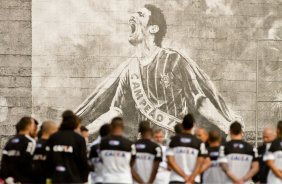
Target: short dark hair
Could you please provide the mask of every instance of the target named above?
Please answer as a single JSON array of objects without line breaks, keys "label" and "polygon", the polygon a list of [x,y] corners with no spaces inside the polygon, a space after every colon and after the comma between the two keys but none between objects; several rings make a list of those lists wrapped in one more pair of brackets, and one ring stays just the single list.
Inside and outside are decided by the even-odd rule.
[{"label": "short dark hair", "polygon": [[279,135],[277,135],[277,137],[282,138],[282,120],[280,120],[279,122],[278,120],[277,127],[277,128]]},{"label": "short dark hair", "polygon": [[233,122],[230,126],[230,133],[234,135],[240,135],[238,134],[242,133],[242,125],[237,121]]},{"label": "short dark hair", "polygon": [[212,130],[209,132],[209,136],[208,141],[209,142],[213,143],[221,140],[221,136],[219,132],[220,131]]},{"label": "short dark hair", "polygon": [[142,121],[139,123],[138,132],[140,132],[140,133],[144,130],[142,129],[150,128],[150,122],[148,121]]},{"label": "short dark hair", "polygon": [[185,115],[182,123],[182,126],[184,130],[191,130],[193,128],[195,120],[192,114],[188,113],[189,114]]},{"label": "short dark hair", "polygon": [[74,130],[80,125],[81,121],[71,110],[67,110],[65,111],[64,111],[62,115],[62,119],[63,119],[61,124],[59,130]]},{"label": "short dark hair", "polygon": [[105,124],[101,126],[99,132],[100,136],[103,137],[108,136],[110,134],[111,130],[111,125],[109,124]]},{"label": "short dark hair", "polygon": [[16,125],[16,130],[18,134],[21,130],[22,131],[26,130],[29,125],[31,124],[34,119],[31,117],[22,117]]},{"label": "short dark hair", "polygon": [[116,130],[114,129],[118,128],[124,129],[123,119],[120,117],[116,117],[114,118],[113,118],[111,122],[111,126],[112,130]]},{"label": "short dark hair", "polygon": [[80,129],[81,132],[88,132],[89,131],[85,126],[81,126]]},{"label": "short dark hair", "polygon": [[143,135],[148,132],[150,132],[152,135],[152,130],[150,126],[150,122],[146,121],[142,121],[139,123],[139,127],[138,130],[141,134],[142,135]]},{"label": "short dark hair", "polygon": [[175,125],[174,128],[175,133],[178,134],[182,133],[183,129],[183,128],[182,124],[179,123]]},{"label": "short dark hair", "polygon": [[154,41],[157,46],[161,47],[162,42],[165,35],[166,35],[167,29],[167,24],[163,13],[162,10],[154,5],[148,4],[147,3],[144,7],[150,11],[151,13],[148,23],[148,27],[150,25],[157,25],[159,28],[159,30],[155,35]]}]

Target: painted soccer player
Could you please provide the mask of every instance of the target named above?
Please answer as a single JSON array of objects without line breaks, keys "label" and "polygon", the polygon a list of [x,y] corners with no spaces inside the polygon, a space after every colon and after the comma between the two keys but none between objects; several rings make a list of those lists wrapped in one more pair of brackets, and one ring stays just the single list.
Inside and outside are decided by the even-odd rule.
[{"label": "painted soccer player", "polygon": [[226,105],[224,101],[209,78],[198,66],[194,61],[169,48],[162,48],[162,42],[167,31],[167,26],[166,21],[161,9],[153,5],[145,5],[144,8],[135,13],[130,17],[129,22],[132,31],[129,37],[129,43],[136,48],[136,54],[132,56],[117,69],[102,83],[97,88],[78,108],[77,113],[85,123],[89,123],[88,128],[91,133],[97,132],[101,125],[110,122],[113,117],[121,116],[134,125],[126,125],[129,127],[137,127],[133,122],[139,122],[143,120],[147,120],[155,124],[172,131],[175,124],[180,123],[185,114],[189,113],[193,113],[197,119],[197,122],[204,122],[205,125],[217,127],[224,132],[228,133],[228,128],[236,116]]}]

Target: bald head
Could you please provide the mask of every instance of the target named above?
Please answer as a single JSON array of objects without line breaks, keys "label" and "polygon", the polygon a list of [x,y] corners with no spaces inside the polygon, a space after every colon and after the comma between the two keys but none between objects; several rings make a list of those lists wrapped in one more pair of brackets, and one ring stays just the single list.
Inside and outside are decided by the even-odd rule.
[{"label": "bald head", "polygon": [[47,139],[58,130],[58,124],[52,121],[48,120],[48,121],[43,122],[42,127],[41,125],[42,137],[43,139]]},{"label": "bald head", "polygon": [[273,141],[276,137],[276,135],[275,131],[271,128],[265,128],[263,131],[263,142],[265,143],[269,143]]},{"label": "bald head", "polygon": [[196,137],[202,141],[205,142],[208,140],[208,132],[203,128],[197,128],[195,132]]}]

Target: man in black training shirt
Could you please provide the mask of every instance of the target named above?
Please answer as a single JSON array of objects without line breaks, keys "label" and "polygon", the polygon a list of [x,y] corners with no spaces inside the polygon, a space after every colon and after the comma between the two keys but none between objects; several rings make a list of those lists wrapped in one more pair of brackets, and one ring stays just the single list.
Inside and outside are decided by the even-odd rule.
[{"label": "man in black training shirt", "polygon": [[152,129],[148,126],[143,126],[141,125],[145,122],[141,122],[139,126],[139,131],[141,134],[141,139],[140,139],[135,143],[136,153],[135,161],[133,167],[132,171],[133,177],[136,183],[144,184],[145,183],[152,184],[154,181],[156,177],[158,171],[159,165],[162,159],[162,150],[160,146],[152,141]]},{"label": "man in black training shirt", "polygon": [[127,139],[123,137],[123,133],[124,127],[122,118],[117,117],[112,120],[111,125],[112,130],[111,135],[106,137],[102,139],[100,146],[100,154],[103,164],[103,177],[104,183],[108,183],[115,184],[119,183],[126,184],[132,184],[131,165],[133,162],[134,157],[136,153],[135,147],[132,142]]},{"label": "man in black training shirt", "polygon": [[[103,182],[103,164],[101,159],[99,155],[100,150],[100,146],[101,139],[100,140],[100,141],[96,141],[91,145],[90,150],[89,159],[93,167],[94,170],[95,171],[90,173],[91,177],[91,184],[102,184]],[[111,128],[110,124],[104,124],[100,129],[99,131],[100,137],[101,138],[103,138],[107,136],[111,133]]]},{"label": "man in black training shirt", "polygon": [[35,127],[35,123],[33,118],[29,117],[24,117],[17,123],[16,127],[18,134],[9,140],[4,148],[2,157],[1,168],[1,175],[3,179],[14,178],[14,182],[30,183],[31,179],[31,169],[32,157],[35,147],[35,140],[29,136],[34,132]]},{"label": "man in black training shirt", "polygon": [[184,117],[182,124],[183,128],[183,133],[177,135],[171,139],[169,146],[169,150],[167,151],[167,155],[169,166],[171,167],[172,171],[170,179],[170,184],[187,183],[200,183],[200,176],[201,166],[207,153],[207,151],[204,143],[202,142],[193,135],[191,133],[194,126],[194,118],[192,114],[189,114]]},{"label": "man in black training shirt", "polygon": [[262,145],[258,147],[259,163],[259,172],[253,177],[253,181],[256,182],[265,183],[267,182],[267,178],[269,170],[269,167],[268,167],[263,159],[270,147],[272,142],[276,137],[276,135],[275,131],[271,128],[265,128],[263,131],[263,145]]},{"label": "man in black training shirt", "polygon": [[202,167],[203,177],[202,176],[203,180],[202,183],[205,184],[224,184],[225,180],[225,174],[222,170],[218,163],[219,151],[221,143],[221,137],[219,132],[214,130],[209,132],[208,137],[209,137],[207,143],[208,141],[208,148],[207,146],[208,153],[208,157],[206,157],[205,161]]},{"label": "man in black training shirt", "polygon": [[46,184],[47,174],[49,171],[47,168],[46,157],[47,159],[46,150],[47,142],[50,136],[55,133],[58,129],[58,125],[54,122],[50,121],[47,121],[42,124],[40,132],[41,132],[41,136],[38,139],[36,143],[36,146],[33,157],[32,169],[33,183],[34,183],[41,184],[39,183]]},{"label": "man in black training shirt", "polygon": [[269,174],[268,172],[267,183],[270,184],[282,184],[282,121],[279,121],[277,125],[277,137],[272,143],[267,153],[264,158],[265,162],[266,160],[267,165],[270,169]]},{"label": "man in black training shirt", "polygon": [[242,140],[243,136],[242,125],[238,122],[233,122],[230,127],[230,133],[231,141],[227,142],[225,145],[220,147],[220,154],[218,162],[219,162],[223,170],[227,176],[225,183],[227,184],[232,183],[243,183],[250,182],[251,178],[259,171],[258,154],[256,148],[254,148],[248,143]]},{"label": "man in black training shirt", "polygon": [[48,169],[51,174],[52,183],[83,183],[87,182],[87,177],[90,169],[88,163],[86,149],[86,144],[85,140],[77,131],[80,125],[80,121],[78,117],[71,111],[65,111],[63,114],[63,120],[61,124],[58,132],[54,134],[50,137],[48,142],[47,157],[47,163],[50,164]]}]

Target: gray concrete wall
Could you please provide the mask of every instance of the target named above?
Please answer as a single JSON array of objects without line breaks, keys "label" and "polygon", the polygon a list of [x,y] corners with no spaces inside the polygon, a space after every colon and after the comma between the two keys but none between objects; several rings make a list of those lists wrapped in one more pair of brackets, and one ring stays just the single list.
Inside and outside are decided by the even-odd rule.
[{"label": "gray concrete wall", "polygon": [[168,23],[168,30],[164,42],[164,47],[173,48],[192,58],[208,75],[224,98],[230,108],[234,110],[244,118],[248,135],[254,138],[256,125],[260,132],[265,126],[274,126],[278,120],[282,118],[282,67],[281,63],[282,35],[282,0],[234,0],[230,1],[224,0],[149,0],[143,1],[121,0],[117,1],[111,0],[96,1],[86,0],[79,1],[74,0],[56,1],[39,0],[33,2],[33,104],[33,113],[41,119],[57,117],[64,108],[75,109],[97,86],[101,81],[132,54],[133,50],[127,40],[130,30],[127,24],[130,13],[147,3],[155,4],[163,10]]},{"label": "gray concrete wall", "polygon": [[257,121],[257,128],[261,130],[266,126],[274,126],[278,119],[282,119],[282,51],[282,0],[276,0],[160,0],[105,0],[101,1],[85,0],[33,0],[32,5],[32,40],[31,36],[31,0],[0,0],[0,128],[1,146],[14,131],[13,126],[21,116],[32,114],[41,121],[45,119],[53,119],[60,120],[59,115],[65,109],[75,109],[96,88],[98,84],[133,53],[133,49],[128,42],[127,38],[130,31],[127,24],[129,13],[141,7],[145,3],[155,4],[162,8],[168,23],[168,29],[163,46],[175,49],[192,58],[208,75],[224,98],[228,106],[243,117],[249,134],[253,139]]},{"label": "gray concrete wall", "polygon": [[14,126],[19,119],[24,115],[31,115],[32,111],[32,94],[31,83],[32,69],[31,56],[32,48],[31,44],[32,40],[31,35],[31,0],[1,0],[0,3],[0,149],[3,147],[9,136],[13,135],[15,132]]}]

